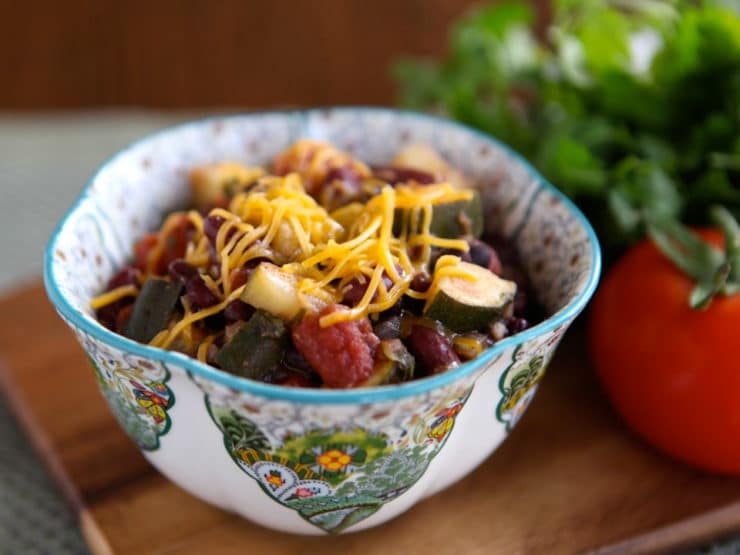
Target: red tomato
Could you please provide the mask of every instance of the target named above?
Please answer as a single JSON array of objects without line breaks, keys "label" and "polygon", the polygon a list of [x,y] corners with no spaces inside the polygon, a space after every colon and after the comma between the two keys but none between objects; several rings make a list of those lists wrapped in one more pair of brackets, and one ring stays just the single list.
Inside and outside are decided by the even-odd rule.
[{"label": "red tomato", "polygon": [[[688,297],[694,284],[662,255],[651,241],[647,240],[633,248],[613,267],[603,282],[592,305],[589,336],[592,358],[608,396],[626,423],[653,445],[677,458],[707,470],[740,475],[740,341],[740,295],[715,298],[707,311],[695,311],[688,306]],[[698,234],[719,247],[724,243],[721,234],[713,230],[701,230]]]}]

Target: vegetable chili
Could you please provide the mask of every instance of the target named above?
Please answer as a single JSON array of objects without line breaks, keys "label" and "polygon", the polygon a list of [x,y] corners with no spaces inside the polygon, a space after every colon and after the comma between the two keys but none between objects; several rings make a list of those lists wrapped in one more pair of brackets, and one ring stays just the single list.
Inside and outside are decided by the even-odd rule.
[{"label": "vegetable chili", "polygon": [[483,215],[480,197],[472,182],[427,146],[415,145],[402,150],[388,166],[374,168],[327,143],[302,139],[278,155],[269,170],[223,161],[191,170],[192,210],[169,213],[158,231],[145,236],[135,244],[133,261],[111,279],[105,292],[91,302],[102,325],[130,338],[162,348],[180,351],[228,372],[248,378],[287,386],[344,388],[397,383],[441,372],[473,358],[501,338],[524,330],[541,314],[528,293],[528,284],[512,246],[494,238],[482,241]]}]

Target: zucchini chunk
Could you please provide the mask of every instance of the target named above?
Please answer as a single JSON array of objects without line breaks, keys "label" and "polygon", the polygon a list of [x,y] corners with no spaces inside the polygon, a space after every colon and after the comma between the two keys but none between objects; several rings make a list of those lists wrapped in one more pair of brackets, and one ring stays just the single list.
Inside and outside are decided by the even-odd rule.
[{"label": "zucchini chunk", "polygon": [[178,282],[172,282],[151,278],[145,282],[134,304],[131,316],[124,330],[124,335],[136,341],[147,343],[151,341],[157,333],[166,328],[174,312],[182,291],[182,285]]},{"label": "zucchini chunk", "polygon": [[277,266],[268,262],[262,262],[248,280],[244,290],[241,295],[241,299],[248,304],[265,311],[286,321],[292,321],[299,315],[302,310],[307,309],[312,312],[318,312],[325,307],[325,303],[319,298],[309,295],[303,295],[304,300],[309,306],[303,306],[300,301],[298,288],[300,277],[282,270]]},{"label": "zucchini chunk", "polygon": [[196,167],[191,171],[190,178],[194,204],[198,209],[207,210],[224,199],[229,194],[233,193],[237,187],[255,180],[263,175],[263,170],[256,168],[250,168],[236,162],[220,162]]},{"label": "zucchini chunk", "polygon": [[431,319],[440,321],[446,328],[459,333],[485,329],[488,324],[500,317],[506,308],[513,302],[517,288],[517,283],[500,278],[487,269],[467,262],[459,262],[460,269],[476,277],[475,281],[455,276],[444,276],[439,279],[437,292],[427,307],[424,315]]},{"label": "zucchini chunk", "polygon": [[[469,200],[463,200],[433,205],[433,212],[430,227],[430,233],[442,238],[458,238],[464,236],[480,237],[483,231],[483,214],[481,200],[478,191],[473,190],[473,197]],[[394,215],[393,233],[397,236],[402,232],[402,218],[406,217],[405,211],[401,209],[396,209]]]},{"label": "zucchini chunk", "polygon": [[448,238],[455,238],[468,235],[479,238],[483,231],[483,215],[481,201],[478,191],[474,191],[473,197],[469,200],[465,200],[435,205],[433,209],[433,214],[430,229],[431,233],[439,237]]},{"label": "zucchini chunk", "polygon": [[217,353],[216,360],[221,368],[233,374],[257,380],[264,379],[277,369],[290,344],[288,332],[282,320],[264,311],[258,310],[222,349]]},{"label": "zucchini chunk", "polygon": [[446,181],[458,188],[463,188],[471,186],[468,181],[462,173],[451,166],[438,152],[428,145],[422,144],[413,144],[406,147],[398,153],[392,161],[390,165],[419,170],[432,174],[437,181]]}]

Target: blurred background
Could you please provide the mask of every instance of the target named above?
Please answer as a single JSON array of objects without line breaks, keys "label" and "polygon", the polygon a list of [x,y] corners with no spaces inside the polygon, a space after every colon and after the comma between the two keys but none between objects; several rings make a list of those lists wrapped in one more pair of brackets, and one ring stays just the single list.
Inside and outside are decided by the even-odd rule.
[{"label": "blurred background", "polygon": [[[130,2],[79,0],[64,3],[42,0],[38,2],[6,2],[0,28],[0,51],[4,52],[0,72],[0,110],[83,109],[124,106],[173,109],[252,108],[338,104],[391,104],[396,98],[389,65],[401,54],[439,56],[446,50],[448,25],[475,3],[471,0],[335,0],[264,2],[237,0],[202,2],[192,0],[148,2],[137,0]],[[532,1],[543,22],[549,9],[547,0]]]}]

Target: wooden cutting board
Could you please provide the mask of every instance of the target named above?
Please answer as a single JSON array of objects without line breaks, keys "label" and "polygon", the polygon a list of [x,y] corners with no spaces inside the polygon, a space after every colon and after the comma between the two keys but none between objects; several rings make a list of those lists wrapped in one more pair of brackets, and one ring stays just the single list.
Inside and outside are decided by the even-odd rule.
[{"label": "wooden cutting board", "polygon": [[480,554],[548,553],[643,553],[679,549],[740,529],[740,480],[708,475],[671,461],[642,444],[622,427],[608,406],[586,362],[582,334],[571,332],[557,355],[529,411],[507,441],[483,465],[458,484],[417,505],[397,519],[372,530],[336,537],[291,536],[263,529],[233,515],[211,507],[180,490],[152,469],[114,421],[97,389],[94,376],[74,338],[50,306],[39,284],[0,299],[0,374],[6,394],[25,429],[77,512],[87,541],[95,554],[306,553],[425,554],[429,553]]}]

